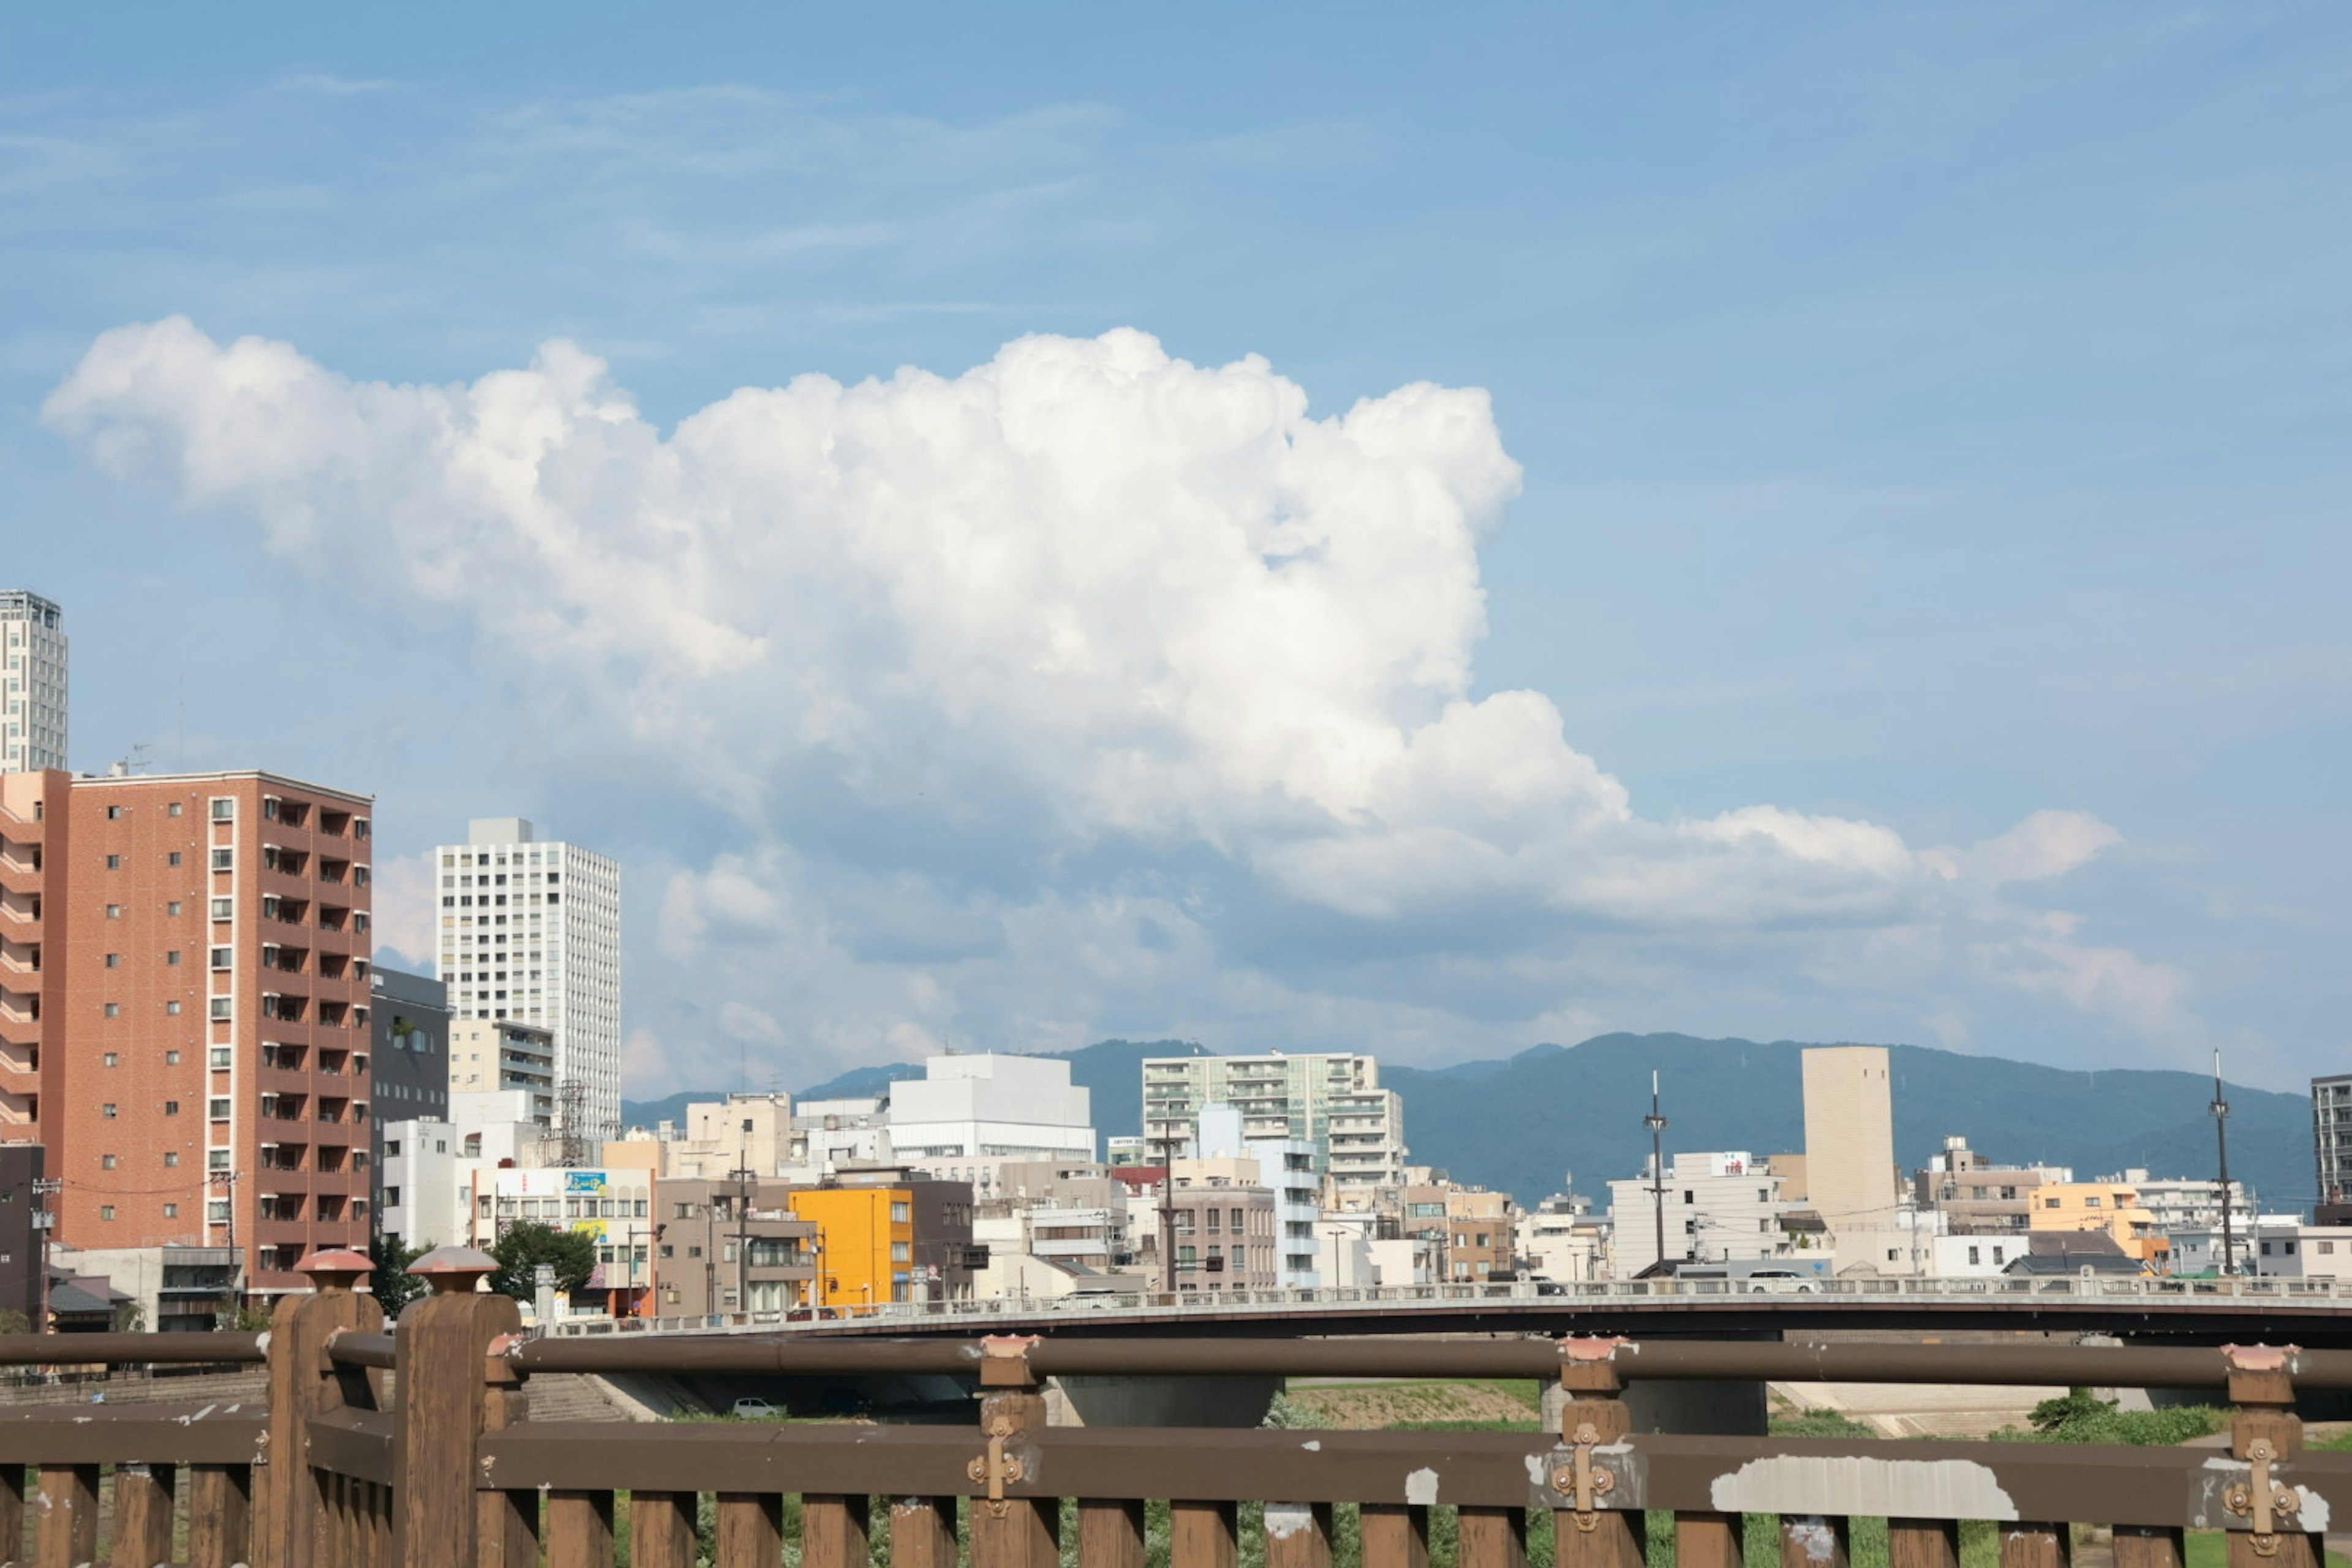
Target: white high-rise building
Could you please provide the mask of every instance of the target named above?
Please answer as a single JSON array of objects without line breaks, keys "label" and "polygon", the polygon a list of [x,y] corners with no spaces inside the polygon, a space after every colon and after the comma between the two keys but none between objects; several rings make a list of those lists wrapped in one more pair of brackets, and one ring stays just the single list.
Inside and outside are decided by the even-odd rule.
[{"label": "white high-rise building", "polygon": [[1234,1105],[1244,1116],[1245,1139],[1303,1140],[1316,1149],[1319,1169],[1342,1191],[1402,1185],[1406,1155],[1402,1097],[1381,1088],[1377,1058],[1365,1055],[1323,1053],[1294,1055],[1275,1051],[1255,1056],[1151,1058],[1142,1063],[1144,1139],[1155,1156],[1163,1146],[1186,1144],[1199,1138],[1198,1116],[1207,1104]]},{"label": "white high-rise building", "polygon": [[27,591],[0,592],[0,773],[68,768],[68,643],[58,605]]},{"label": "white high-rise building", "polygon": [[552,1036],[558,1121],[564,1121],[575,1095],[580,1125],[572,1130],[593,1143],[619,1134],[621,1031],[621,878],[615,861],[575,845],[537,840],[531,822],[519,818],[472,820],[467,842],[436,850],[439,914],[436,976],[447,986],[453,1019],[507,1019],[545,1029]]}]

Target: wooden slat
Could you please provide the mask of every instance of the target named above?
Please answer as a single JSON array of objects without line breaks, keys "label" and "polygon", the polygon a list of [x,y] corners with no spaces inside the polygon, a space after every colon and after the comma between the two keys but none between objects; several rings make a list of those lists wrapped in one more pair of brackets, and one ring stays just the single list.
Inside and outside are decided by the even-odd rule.
[{"label": "wooden slat", "polygon": [[1329,1503],[1288,1503],[1269,1500],[1264,1510],[1266,1568],[1331,1568],[1333,1509]]},{"label": "wooden slat", "polygon": [[2113,1558],[2115,1568],[2185,1568],[2185,1532],[2179,1528],[2140,1525],[2114,1527],[2113,1535]]},{"label": "wooden slat", "polygon": [[[1556,1561],[1559,1568],[1643,1568],[1646,1559],[1646,1521],[1639,1510],[1596,1509],[1590,1530],[1581,1527],[1573,1510],[1555,1510]],[[1730,1568],[1739,1568],[1735,1557]]]},{"label": "wooden slat", "polygon": [[[2019,1522],[2000,1526],[2000,1561],[2002,1568],[2066,1568],[2071,1561],[2071,1532],[2067,1524],[2061,1522]],[[2289,1564],[2278,1561],[2276,1568],[2292,1568]]]},{"label": "wooden slat", "polygon": [[717,1501],[716,1568],[780,1568],[783,1552],[782,1498],[776,1494],[719,1493]]},{"label": "wooden slat", "polygon": [[[889,1568],[958,1568],[957,1513],[955,1498],[910,1496],[892,1500],[889,1509]],[[1139,1557],[1132,1568],[1142,1568]]]},{"label": "wooden slat", "polygon": [[199,1464],[191,1467],[188,1542],[191,1568],[226,1568],[248,1561],[250,1535],[250,1471],[245,1465]]},{"label": "wooden slat", "polygon": [[118,1467],[114,1475],[113,1511],[110,1559],[119,1568],[154,1568],[155,1564],[170,1563],[173,1556],[174,1506],[177,1473],[175,1468],[131,1464]]},{"label": "wooden slat", "polygon": [[1958,1534],[1956,1521],[1891,1519],[1889,1522],[1889,1568],[1958,1568]]},{"label": "wooden slat", "polygon": [[548,1568],[614,1568],[614,1498],[611,1491],[552,1490],[549,1493],[546,1523],[546,1552]]},{"label": "wooden slat", "polygon": [[536,1489],[484,1490],[478,1495],[478,1568],[537,1568],[540,1561],[541,1495]]},{"label": "wooden slat", "polygon": [[[1081,1499],[1077,1504],[1079,1568],[1146,1568],[1146,1507],[1140,1500]],[[948,1568],[952,1568],[952,1557],[949,1558]],[[894,1557],[893,1568],[899,1568]]]},{"label": "wooden slat", "polygon": [[1238,1563],[1237,1505],[1230,1501],[1193,1501],[1172,1502],[1171,1511],[1171,1568],[1235,1568]]},{"label": "wooden slat", "polygon": [[21,1463],[0,1464],[0,1562],[21,1562],[26,1560],[25,1550],[26,1510],[26,1468]]},{"label": "wooden slat", "polygon": [[[1729,1513],[1694,1510],[1676,1512],[1674,1522],[1676,1568],[1742,1568],[1742,1516]],[[1573,1530],[1573,1524],[1563,1520],[1564,1527]]]},{"label": "wooden slat", "polygon": [[870,1562],[870,1497],[863,1494],[804,1494],[802,1508],[802,1568],[868,1568]]},{"label": "wooden slat", "polygon": [[631,1493],[630,1531],[632,1568],[695,1568],[697,1494],[690,1492],[638,1492]]},{"label": "wooden slat", "polygon": [[95,1560],[98,1537],[100,1466],[91,1464],[40,1467],[39,1514],[34,1561],[37,1568],[80,1568]]},{"label": "wooden slat", "polygon": [[1783,1568],[1848,1568],[1851,1557],[1849,1522],[1846,1517],[1790,1514],[1780,1518],[1780,1558]]},{"label": "wooden slat", "polygon": [[1360,1508],[1360,1542],[1364,1568],[1429,1568],[1428,1510],[1425,1506],[1387,1503],[1367,1504]]},{"label": "wooden slat", "polygon": [[1526,1568],[1526,1512],[1525,1509],[1464,1506],[1458,1510],[1457,1528],[1460,1568]]}]

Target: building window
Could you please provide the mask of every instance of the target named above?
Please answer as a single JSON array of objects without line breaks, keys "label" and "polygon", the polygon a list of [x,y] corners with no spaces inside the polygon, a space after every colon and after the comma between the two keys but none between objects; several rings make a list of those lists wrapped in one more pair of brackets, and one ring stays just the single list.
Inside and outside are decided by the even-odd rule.
[{"label": "building window", "polygon": [[171,1219],[178,1217],[178,1206],[176,1203],[167,1202],[163,1206],[163,1218]]},{"label": "building window", "polygon": [[178,802],[173,802],[167,805],[167,816],[175,818],[183,816],[183,804]]},{"label": "building window", "polygon": [[228,1047],[214,1047],[209,1050],[209,1064],[212,1068],[226,1070],[232,1066],[232,1048]]},{"label": "building window", "polygon": [[174,900],[167,903],[167,915],[173,918],[181,916],[183,912],[183,907],[180,901]]},{"label": "building window", "polygon": [[175,1100],[168,1100],[163,1102],[163,1114],[167,1117],[175,1117],[180,1114],[180,1102]]},{"label": "building window", "polygon": [[117,920],[121,918],[121,905],[110,904],[105,906],[104,918],[110,920]]},{"label": "building window", "polygon": [[117,1168],[118,1163],[118,1156],[111,1153],[106,1153],[101,1155],[100,1163],[102,1170],[113,1170]]},{"label": "building window", "polygon": [[228,997],[213,997],[209,1005],[209,1018],[213,1021],[229,1022],[233,1016],[233,1000]]},{"label": "building window", "polygon": [[121,857],[118,854],[110,854],[105,857],[107,869],[110,871],[121,869]]},{"label": "building window", "polygon": [[182,1003],[177,1000],[166,1001],[165,1009],[167,1016],[177,1016],[182,1014],[183,1006]]},{"label": "building window", "polygon": [[211,918],[215,921],[224,921],[234,920],[234,900],[228,898],[215,898],[211,900]]},{"label": "building window", "polygon": [[901,1224],[909,1223],[911,1217],[910,1204],[903,1202],[893,1202],[890,1206],[890,1221],[894,1224]]},{"label": "building window", "polygon": [[234,870],[234,849],[226,847],[215,847],[210,854],[210,868],[215,872]]},{"label": "building window", "polygon": [[101,1118],[106,1119],[116,1119],[118,1115],[118,1108],[115,1102],[106,1102],[101,1105]]},{"label": "building window", "polygon": [[111,969],[120,967],[121,960],[121,954],[110,952],[104,955],[104,967]]},{"label": "building window", "polygon": [[164,1054],[164,1066],[176,1066],[180,1064],[181,1053],[176,1049],[167,1049]]},{"label": "building window", "polygon": [[120,1004],[110,1002],[103,1005],[103,1016],[110,1018],[115,1018],[120,1016],[121,1011]]},{"label": "building window", "polygon": [[113,1068],[119,1065],[119,1054],[114,1052],[107,1052],[102,1054],[102,1066],[107,1068]]},{"label": "building window", "polygon": [[99,1213],[100,1220],[106,1222],[112,1222],[116,1217],[116,1209],[113,1205],[100,1205]]},{"label": "building window", "polygon": [[180,868],[183,864],[183,854],[179,851],[172,851],[167,853],[167,865],[172,868]]},{"label": "building window", "polygon": [[109,820],[119,820],[122,816],[123,808],[118,805],[106,806],[106,816]]},{"label": "building window", "polygon": [[166,966],[175,967],[181,965],[182,956],[180,950],[168,950],[166,956]]},{"label": "building window", "polygon": [[163,1163],[166,1168],[177,1168],[180,1162],[179,1152],[175,1151],[167,1151],[163,1156]]},{"label": "building window", "polygon": [[215,799],[211,802],[211,820],[218,822],[234,820],[236,802],[232,799]]}]

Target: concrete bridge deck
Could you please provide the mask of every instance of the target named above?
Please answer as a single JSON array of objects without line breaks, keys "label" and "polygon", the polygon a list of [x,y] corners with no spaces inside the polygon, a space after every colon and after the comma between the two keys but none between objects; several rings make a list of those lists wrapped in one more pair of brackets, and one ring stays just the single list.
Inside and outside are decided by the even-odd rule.
[{"label": "concrete bridge deck", "polygon": [[1421,1286],[1392,1289],[1075,1296],[1048,1300],[988,1300],[903,1303],[816,1312],[755,1312],[683,1318],[568,1320],[548,1327],[548,1337],[738,1333],[912,1337],[1038,1332],[1108,1336],[1168,1334],[1271,1337],[1482,1332],[1736,1335],[1824,1329],[2026,1331],[2172,1336],[2206,1342],[2293,1342],[2311,1348],[2352,1346],[2352,1281],[2289,1279],[2004,1278],[1993,1279],[1685,1280]]}]

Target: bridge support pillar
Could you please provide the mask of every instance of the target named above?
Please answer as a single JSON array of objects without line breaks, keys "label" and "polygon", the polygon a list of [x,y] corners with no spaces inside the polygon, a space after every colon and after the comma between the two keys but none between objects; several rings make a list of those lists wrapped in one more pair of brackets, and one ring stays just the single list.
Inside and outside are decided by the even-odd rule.
[{"label": "bridge support pillar", "polygon": [[[1763,1436],[1769,1431],[1766,1391],[1763,1383],[1636,1381],[1631,1382],[1619,1395],[1626,1409],[1630,1431],[1640,1434]],[[1545,1386],[1542,1418],[1547,1428],[1558,1429],[1570,1397],[1557,1383]]]},{"label": "bridge support pillar", "polygon": [[1128,1377],[1077,1375],[1054,1378],[1047,1393],[1047,1405],[1054,1426],[1254,1427],[1261,1425],[1285,1380],[1271,1376],[1215,1376]]}]

